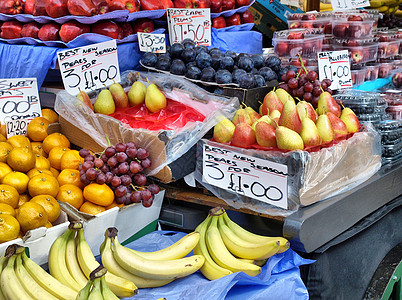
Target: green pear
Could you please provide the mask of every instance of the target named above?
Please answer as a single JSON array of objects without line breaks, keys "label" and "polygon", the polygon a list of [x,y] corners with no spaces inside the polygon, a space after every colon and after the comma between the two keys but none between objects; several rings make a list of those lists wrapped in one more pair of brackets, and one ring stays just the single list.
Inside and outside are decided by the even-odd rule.
[{"label": "green pear", "polygon": [[330,111],[336,115],[338,117],[340,117],[341,113],[341,111],[340,107],[333,98],[331,94],[327,92],[322,92],[319,97],[317,107],[317,111],[319,115],[325,114],[326,112]]},{"label": "green pear", "polygon": [[241,123],[245,123],[251,125],[253,123],[250,117],[250,116],[245,109],[241,108],[236,111],[232,121],[235,126]]},{"label": "green pear", "polygon": [[114,83],[109,86],[109,90],[111,93],[115,103],[115,107],[118,108],[124,108],[129,106],[129,102],[128,97],[120,83]]},{"label": "green pear", "polygon": [[284,126],[278,126],[275,131],[277,146],[279,149],[286,150],[303,150],[304,148],[304,144],[302,139],[300,135],[295,131]]},{"label": "green pear", "polygon": [[105,115],[111,114],[115,112],[115,103],[113,99],[112,93],[106,88],[105,87],[98,95],[94,104],[94,110],[96,113],[107,114]]},{"label": "green pear", "polygon": [[283,104],[279,98],[274,90],[271,91],[265,95],[262,106],[262,114],[267,115],[268,115],[274,110],[278,110],[281,112],[283,108]]},{"label": "green pear", "polygon": [[302,130],[300,134],[305,146],[316,146],[321,145],[322,141],[319,133],[314,121],[307,117],[305,117],[302,121]]},{"label": "green pear", "polygon": [[316,124],[319,134],[321,137],[323,143],[327,143],[333,141],[335,135],[330,121],[327,115],[323,114],[318,117]]},{"label": "green pear", "polygon": [[146,107],[152,112],[155,112],[160,110],[166,107],[167,105],[167,101],[165,96],[159,89],[155,84],[149,84],[146,90],[145,103]]},{"label": "green pear", "polygon": [[258,119],[262,116],[258,113],[252,108],[248,106],[247,107],[246,105],[245,110],[250,117],[251,121],[251,124],[258,120]]},{"label": "green pear", "polygon": [[295,102],[293,98],[286,90],[279,88],[275,90],[275,92],[279,100],[284,104],[289,100]]},{"label": "green pear", "polygon": [[128,93],[128,98],[129,104],[130,106],[134,106],[142,104],[145,102],[146,91],[146,87],[139,79],[133,83]]},{"label": "green pear", "polygon": [[343,108],[340,118],[345,124],[347,128],[348,133],[353,133],[358,132],[360,128],[360,124],[358,118],[350,108],[348,111],[346,107],[344,110]]},{"label": "green pear", "polygon": [[266,122],[258,122],[255,127],[255,133],[257,144],[264,147],[277,147],[275,133],[275,128],[271,125]]},{"label": "green pear", "polygon": [[222,143],[226,143],[231,141],[235,128],[235,126],[229,119],[225,118],[218,123],[214,126],[213,135],[214,140],[217,142]]},{"label": "green pear", "polygon": [[255,126],[260,122],[265,122],[271,125],[272,126],[276,127],[275,123],[272,118],[266,115],[264,115],[252,124],[252,127],[255,131]]},{"label": "green pear", "polygon": [[281,115],[279,119],[278,125],[283,126],[285,126],[299,133],[301,132],[302,126],[301,122],[296,106],[295,102],[291,101],[287,101],[284,105]]}]

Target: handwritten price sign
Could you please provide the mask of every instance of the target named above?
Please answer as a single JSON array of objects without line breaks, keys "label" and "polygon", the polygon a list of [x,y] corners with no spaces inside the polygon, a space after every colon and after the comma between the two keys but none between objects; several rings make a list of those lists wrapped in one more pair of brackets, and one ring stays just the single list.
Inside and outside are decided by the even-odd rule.
[{"label": "handwritten price sign", "polygon": [[211,45],[211,26],[210,9],[172,9],[168,8],[167,11],[168,20],[169,36],[170,44],[180,42],[187,38],[192,40],[198,45],[203,45],[207,46]]},{"label": "handwritten price sign", "polygon": [[335,51],[323,52],[318,53],[318,58],[319,78],[321,82],[324,79],[330,79],[332,83],[330,87],[333,90],[340,89],[349,88],[353,86],[352,82],[349,57],[348,50],[343,50],[339,51]]},{"label": "handwritten price sign", "polygon": [[166,53],[166,41],[165,34],[157,34],[138,32],[138,36],[139,46],[140,51],[145,52],[162,53]]},{"label": "handwritten price sign", "polygon": [[14,120],[8,121],[6,123],[7,134],[7,138],[8,138],[15,135],[27,135],[27,127],[29,123],[30,122],[24,119],[16,119],[18,120]]},{"label": "handwritten price sign", "polygon": [[287,209],[287,166],[262,159],[249,156],[236,152],[211,145],[204,144],[203,149],[203,182],[225,189],[238,194],[242,195],[276,206]]},{"label": "handwritten price sign", "polygon": [[41,109],[36,78],[14,78],[12,79],[0,79],[0,120],[4,125],[8,121],[22,119],[32,120],[33,118],[41,116]]},{"label": "handwritten price sign", "polygon": [[72,95],[77,95],[80,89],[84,91],[88,91],[101,88],[105,85],[109,85],[115,82],[120,82],[120,76],[117,52],[116,40],[112,40],[105,42],[58,52],[58,61],[65,89]]},{"label": "handwritten price sign", "polygon": [[331,0],[331,3],[334,11],[341,11],[351,9],[359,8],[363,7],[370,6],[369,0]]}]

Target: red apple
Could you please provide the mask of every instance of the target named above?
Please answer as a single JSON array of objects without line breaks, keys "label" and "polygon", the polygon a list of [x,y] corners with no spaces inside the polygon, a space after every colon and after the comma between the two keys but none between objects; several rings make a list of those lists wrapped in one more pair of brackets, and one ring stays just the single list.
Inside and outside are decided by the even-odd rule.
[{"label": "red apple", "polygon": [[93,24],[91,26],[91,32],[94,33],[103,35],[111,37],[113,39],[122,39],[123,37],[123,31],[121,27],[116,23],[112,21],[100,21]]},{"label": "red apple", "polygon": [[71,20],[61,25],[61,27],[59,33],[61,40],[66,43],[74,39],[82,34],[91,32],[90,31],[90,26],[86,24],[82,24],[74,20]]},{"label": "red apple", "polygon": [[119,23],[119,26],[122,28],[123,32],[123,37],[126,37],[131,35],[135,33],[134,32],[132,26],[131,27],[130,23],[126,22],[121,22],[123,23]]},{"label": "red apple", "polygon": [[289,50],[289,46],[288,43],[284,42],[279,42],[277,45],[276,43],[275,52],[278,56],[283,56],[287,55]]},{"label": "red apple", "polygon": [[24,5],[23,13],[26,14],[28,14],[32,15],[33,13],[33,8],[35,0],[25,0]]},{"label": "red apple", "polygon": [[221,28],[225,28],[226,26],[226,22],[224,17],[222,16],[218,16],[220,17],[214,18],[212,20],[212,27],[217,29]]},{"label": "red apple", "polygon": [[346,36],[347,26],[347,25],[342,24],[338,24],[333,27],[333,35],[337,37],[344,37]]},{"label": "red apple", "polygon": [[233,10],[235,7],[235,0],[222,0],[222,11]]},{"label": "red apple", "polygon": [[302,39],[304,38],[304,34],[301,32],[290,32],[287,37],[287,39]]},{"label": "red apple", "polygon": [[55,41],[59,40],[59,35],[60,25],[56,23],[52,22],[52,23],[43,24],[38,33],[38,35],[39,39],[43,41]]},{"label": "red apple", "polygon": [[242,24],[249,23],[254,23],[254,20],[253,15],[249,9],[247,9],[244,13],[240,14],[241,22]]},{"label": "red apple", "polygon": [[310,13],[308,14],[304,14],[301,19],[304,20],[316,20],[316,16],[314,14]]},{"label": "red apple", "polygon": [[362,61],[364,57],[364,54],[362,50],[361,49],[357,49],[355,50],[351,50],[351,57],[353,61],[353,62],[358,63]]},{"label": "red apple", "polygon": [[301,27],[301,23],[299,22],[293,22],[289,27],[289,29],[296,29]]},{"label": "red apple", "polygon": [[92,0],[92,1],[95,6],[98,13],[99,14],[104,14],[110,11],[110,10],[109,6],[106,0]]},{"label": "red apple", "polygon": [[71,15],[80,16],[92,16],[97,14],[98,13],[97,8],[94,3],[90,0],[68,0],[67,5],[69,12]]},{"label": "red apple", "polygon": [[250,0],[235,0],[235,6],[237,7],[248,6],[250,4]]},{"label": "red apple", "polygon": [[23,37],[29,37],[33,38],[38,39],[38,33],[42,25],[36,22],[32,21],[33,22],[25,23],[22,28],[21,35]]},{"label": "red apple", "polygon": [[210,8],[211,6],[211,0],[192,0],[193,8]]},{"label": "red apple", "polygon": [[0,3],[0,13],[2,13],[12,15],[19,14],[23,12],[23,7],[24,3],[20,0],[1,0]]},{"label": "red apple", "polygon": [[362,17],[358,15],[352,15],[348,17],[347,20],[348,21],[363,21]]},{"label": "red apple", "polygon": [[111,11],[120,10],[128,10],[130,13],[139,11],[140,9],[140,4],[138,0],[107,0],[108,5]]},{"label": "red apple", "polygon": [[135,35],[138,32],[144,32],[149,33],[154,31],[154,23],[152,20],[144,18],[145,19],[136,19],[132,25],[132,27]]},{"label": "red apple", "polygon": [[211,4],[210,9],[211,9],[211,13],[218,13],[222,12],[222,0],[211,0]]},{"label": "red apple", "polygon": [[33,8],[33,13],[31,13],[35,16],[47,16],[46,7],[46,1],[40,0],[35,0]]},{"label": "red apple", "polygon": [[303,22],[301,26],[301,28],[314,28],[313,24],[310,22]]},{"label": "red apple", "polygon": [[353,47],[359,46],[359,44],[357,40],[352,40],[348,39],[347,41],[343,43],[344,46]]},{"label": "red apple", "polygon": [[12,39],[21,38],[22,24],[22,23],[16,20],[10,20],[12,21],[7,21],[2,24],[1,29],[1,37],[5,39]]},{"label": "red apple", "polygon": [[69,13],[67,6],[67,0],[45,0],[46,4],[45,6],[46,12],[50,17],[55,18],[56,18],[68,15]]},{"label": "red apple", "polygon": [[193,6],[192,0],[173,0],[174,7],[177,8],[184,8],[189,9],[187,8],[192,8]]},{"label": "red apple", "polygon": [[226,26],[240,25],[241,23],[240,15],[236,13],[231,16],[225,18],[226,24]]}]

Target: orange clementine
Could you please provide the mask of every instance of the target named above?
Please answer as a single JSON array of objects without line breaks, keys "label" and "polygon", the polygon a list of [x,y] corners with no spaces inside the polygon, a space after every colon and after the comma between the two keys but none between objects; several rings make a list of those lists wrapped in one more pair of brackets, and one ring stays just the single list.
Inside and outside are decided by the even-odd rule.
[{"label": "orange clementine", "polygon": [[52,148],[57,147],[70,148],[70,143],[68,139],[63,134],[59,133],[56,132],[49,135],[43,140],[43,144],[42,146],[45,152],[48,153],[49,153]]},{"label": "orange clementine", "polygon": [[64,154],[71,149],[63,147],[57,147],[59,146],[52,148],[50,152],[48,154],[48,159],[50,163],[51,167],[52,167],[58,170],[61,170],[61,159]]},{"label": "orange clementine", "polygon": [[48,123],[53,123],[58,122],[58,116],[56,112],[54,110],[50,109],[41,109],[42,117],[48,120],[50,122]]},{"label": "orange clementine", "polygon": [[40,227],[45,227],[48,221],[48,217],[46,211],[40,204],[29,201],[20,206],[16,215],[16,217],[21,226],[21,230],[25,233],[30,230]]},{"label": "orange clementine", "polygon": [[36,154],[41,155],[46,158],[48,157],[48,154],[44,151],[42,146],[42,142],[31,142],[32,151],[36,156]]},{"label": "orange clementine", "polygon": [[50,124],[48,120],[42,117],[37,117],[30,121],[30,122],[27,127],[27,134],[29,139],[36,142],[41,141],[42,141],[48,136],[47,129],[48,125]]},{"label": "orange clementine", "polygon": [[9,173],[3,178],[2,183],[5,184],[9,185],[13,187],[17,190],[19,194],[21,194],[26,192],[28,187],[29,177],[24,173],[16,171],[13,171]]},{"label": "orange clementine", "polygon": [[0,162],[0,183],[1,183],[3,179],[8,173],[12,172],[12,170],[6,163]]},{"label": "orange clementine", "polygon": [[91,183],[84,188],[83,195],[85,199],[86,200],[98,205],[105,206],[105,207],[112,204],[114,199],[114,193],[113,191],[108,185],[104,184],[101,185],[96,183]]},{"label": "orange clementine", "polygon": [[10,144],[6,142],[0,142],[0,162],[4,162],[3,163],[7,162],[7,158],[9,154],[13,148],[14,147]]},{"label": "orange clementine", "polygon": [[50,170],[54,177],[57,178],[60,172],[56,169],[52,167],[51,166]]},{"label": "orange clementine", "polygon": [[11,136],[11,137],[7,139],[7,142],[11,144],[14,148],[23,147],[29,147],[27,148],[31,149],[31,144],[29,139],[25,136],[19,135],[14,135],[16,136]]},{"label": "orange clementine", "polygon": [[59,185],[57,179],[54,177],[50,175],[46,174],[42,173],[44,174],[37,175],[31,178],[28,183],[28,191],[31,197],[33,197],[39,195],[50,195],[54,197],[56,197],[57,194],[59,189]]},{"label": "orange clementine", "polygon": [[59,191],[56,197],[57,200],[62,202],[66,202],[68,203],[77,209],[81,208],[80,207],[83,203],[84,202],[82,190],[78,187],[72,184],[67,184],[60,186]]},{"label": "orange clementine", "polygon": [[64,185],[65,184],[71,184],[75,185],[80,188],[83,189],[84,186],[83,185],[81,182],[80,177],[80,173],[78,170],[72,169],[65,169],[61,171],[57,178],[58,181],[60,186]]},{"label": "orange clementine", "polygon": [[0,215],[0,243],[6,242],[18,238],[20,231],[20,225],[16,218],[10,215],[5,214],[1,214],[3,215]]},{"label": "orange clementine", "polygon": [[4,136],[4,135],[0,133],[0,142],[6,142],[7,140],[6,136]]},{"label": "orange clementine", "polygon": [[50,163],[48,159],[40,155],[36,154],[35,157],[35,168],[40,169],[46,169],[50,170]]},{"label": "orange clementine", "polygon": [[17,190],[13,187],[6,184],[0,184],[0,203],[4,203],[8,204],[15,209],[16,207],[17,209],[19,198],[19,194]]},{"label": "orange clementine", "polygon": [[40,195],[33,197],[30,201],[30,202],[34,202],[39,204],[44,207],[48,216],[48,221],[52,223],[53,222],[59,217],[61,209],[59,204],[55,198],[49,195]]},{"label": "orange clementine", "polygon": [[81,212],[93,215],[95,215],[105,211],[106,210],[104,206],[97,205],[91,202],[87,201],[85,201],[81,206],[79,210]]},{"label": "orange clementine", "polygon": [[19,198],[18,207],[19,207],[23,204],[29,201],[30,201],[31,197],[30,198],[29,194],[25,193],[24,194],[20,194]]},{"label": "orange clementine", "polygon": [[112,204],[109,205],[105,207],[107,211],[109,209],[110,209],[114,207],[118,207],[120,208],[124,206],[124,203],[120,204],[115,201],[113,201]]},{"label": "orange clementine", "polygon": [[48,221],[45,226],[47,228],[49,228],[53,227],[52,223]]},{"label": "orange clementine", "polygon": [[16,215],[15,209],[10,205],[5,203],[0,203],[0,217],[3,214],[7,214],[12,216],[15,217]]},{"label": "orange clementine", "polygon": [[3,136],[7,137],[7,131],[6,124],[2,124],[0,127],[0,132]]},{"label": "orange clementine", "polygon": [[63,155],[60,162],[61,170],[66,169],[74,169],[78,170],[78,166],[84,162],[84,158],[83,158],[79,155],[79,151],[75,150],[70,150],[63,154]]},{"label": "orange clementine", "polygon": [[35,169],[31,169],[27,174],[29,178],[30,179],[35,176],[38,175],[43,174],[47,174],[54,177],[53,174],[50,170],[46,169],[42,169],[34,168]]},{"label": "orange clementine", "polygon": [[19,147],[17,148],[12,149],[7,157],[7,163],[12,169],[16,171],[20,171],[25,173],[35,167],[35,157],[32,151],[26,148]]}]

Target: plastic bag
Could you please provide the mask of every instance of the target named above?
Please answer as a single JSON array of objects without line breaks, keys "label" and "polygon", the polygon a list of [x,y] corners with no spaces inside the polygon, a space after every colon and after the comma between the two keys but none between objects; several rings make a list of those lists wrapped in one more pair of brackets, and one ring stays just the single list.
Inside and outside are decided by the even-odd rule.
[{"label": "plastic bag", "polygon": [[[64,91],[58,93],[56,98],[55,107],[61,118],[62,130],[73,143],[81,147],[88,148],[94,151],[100,151],[108,146],[106,135],[110,140],[112,145],[120,141],[124,142],[133,141],[140,147],[148,149],[152,165],[147,175],[156,177],[165,182],[170,182],[173,178],[167,165],[178,159],[184,154],[216,124],[221,117],[232,117],[239,106],[237,98],[230,98],[222,97],[209,93],[184,79],[178,78],[164,74],[152,73],[140,73],[143,81],[147,76],[149,81],[156,84],[163,92],[167,98],[181,103],[194,109],[205,117],[203,121],[189,122],[181,128],[176,130],[168,130],[152,131],[142,128],[134,129],[112,117],[92,112],[89,108],[81,104],[80,100]],[[138,72],[128,72],[121,75],[123,85],[127,92],[137,77]],[[88,94],[94,102],[95,101],[98,91]],[[71,130],[63,129],[63,119],[66,126],[72,126]]]},{"label": "plastic bag", "polygon": [[[181,300],[186,299],[209,300],[217,300],[226,299],[233,300],[282,299],[286,300],[295,299],[308,299],[308,292],[300,276],[299,270],[299,266],[315,262],[312,260],[304,259],[290,249],[285,252],[272,256],[262,268],[262,272],[257,277],[252,277],[240,272],[229,275],[213,281],[210,281],[203,276],[200,271],[184,278],[178,279],[167,285],[162,287],[149,289],[140,289],[139,294],[129,299],[155,300],[164,297],[168,300]],[[155,251],[169,246],[184,236],[185,234],[181,232],[155,231],[125,246],[140,251]]]},{"label": "plastic bag", "polygon": [[[287,216],[296,211],[302,206],[306,206],[347,191],[366,181],[381,168],[381,140],[377,131],[371,126],[367,126],[347,140],[342,141],[330,147],[314,152],[309,152],[298,150],[284,153],[277,151],[264,151],[256,149],[244,149],[204,140],[200,141],[197,146],[197,160],[194,175],[196,181],[206,188],[216,196],[224,200],[227,204],[236,209],[245,208],[258,212],[278,216]],[[287,165],[288,169],[287,186],[288,200],[288,209],[283,209],[264,202],[241,195],[203,182],[203,143],[245,154],[253,157],[257,157],[278,163]]]}]

